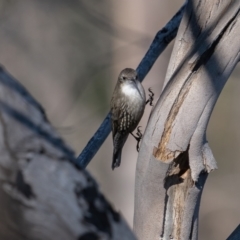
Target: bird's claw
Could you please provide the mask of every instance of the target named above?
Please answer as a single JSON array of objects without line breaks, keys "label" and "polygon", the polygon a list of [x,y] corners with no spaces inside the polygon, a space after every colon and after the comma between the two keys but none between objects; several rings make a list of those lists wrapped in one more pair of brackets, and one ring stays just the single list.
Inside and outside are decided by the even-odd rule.
[{"label": "bird's claw", "polygon": [[149,98],[146,102],[147,105],[149,103],[150,106],[153,106],[153,102],[154,98],[152,97],[154,97],[154,93],[153,93],[151,88],[148,89],[149,93]]},{"label": "bird's claw", "polygon": [[137,143],[136,149],[139,153],[140,146],[139,146],[142,136],[142,134],[140,130],[141,126],[139,126],[138,125],[137,130],[136,136],[137,135],[136,137],[132,132],[131,135],[136,139]]},{"label": "bird's claw", "polygon": [[138,137],[137,144],[136,148],[139,153],[139,147],[140,149],[139,145],[142,138],[142,134],[140,130],[141,126],[138,126],[137,129],[137,133],[136,133]]},{"label": "bird's claw", "polygon": [[141,139],[142,138],[142,134],[140,129],[141,127],[142,126],[138,126],[137,129],[137,134],[136,132],[137,136]]}]

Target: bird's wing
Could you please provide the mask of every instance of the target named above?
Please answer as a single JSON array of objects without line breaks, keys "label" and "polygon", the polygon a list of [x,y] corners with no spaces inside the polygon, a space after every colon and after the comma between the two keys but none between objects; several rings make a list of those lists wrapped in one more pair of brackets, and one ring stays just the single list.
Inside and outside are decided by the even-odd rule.
[{"label": "bird's wing", "polygon": [[[123,102],[125,102],[126,101],[121,101],[120,105],[118,102],[116,105],[113,104],[111,111],[112,115],[111,117],[112,119],[112,127],[113,139],[117,132],[127,132],[130,126],[131,118],[131,116],[128,111],[128,104]],[[117,104],[118,107],[116,107]]]},{"label": "bird's wing", "polygon": [[[122,121],[123,121],[124,114],[124,110],[125,112],[127,108],[128,107],[123,104],[120,105],[120,108],[118,104],[114,104],[112,107],[111,111],[112,115],[111,117],[112,119],[112,127],[113,139],[114,137],[118,131],[120,131]],[[115,106],[118,105],[118,107]]]}]

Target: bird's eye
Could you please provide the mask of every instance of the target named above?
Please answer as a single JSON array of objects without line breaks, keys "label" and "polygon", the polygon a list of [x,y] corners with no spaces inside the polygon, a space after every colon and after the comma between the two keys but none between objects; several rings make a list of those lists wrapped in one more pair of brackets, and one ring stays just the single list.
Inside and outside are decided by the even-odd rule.
[{"label": "bird's eye", "polygon": [[124,80],[126,80],[126,77],[124,76],[121,78]]},{"label": "bird's eye", "polygon": [[135,79],[138,80],[138,76],[136,76]]}]

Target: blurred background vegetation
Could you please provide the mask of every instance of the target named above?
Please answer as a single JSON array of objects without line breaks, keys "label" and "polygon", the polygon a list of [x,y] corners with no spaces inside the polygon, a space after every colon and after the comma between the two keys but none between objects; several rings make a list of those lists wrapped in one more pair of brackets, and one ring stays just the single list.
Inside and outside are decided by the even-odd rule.
[{"label": "blurred background vegetation", "polygon": [[[144,55],[157,31],[162,28],[184,2],[179,0],[171,1],[163,1],[123,0],[119,1],[101,0],[57,0],[0,0],[0,63],[16,78],[20,81],[43,106],[51,122],[70,146],[79,154],[97,129],[108,112],[111,95],[119,72],[126,67],[136,68],[138,64]],[[240,132],[239,128],[240,116],[239,100],[240,84],[238,77],[240,72],[238,67],[232,75],[218,101],[208,128],[208,138],[214,154],[218,162],[219,170],[211,173],[207,181],[203,194],[200,212],[200,239],[225,239],[239,223],[240,210],[239,206],[240,194],[239,188],[240,178],[239,170],[240,166]],[[124,216],[131,226],[133,217],[134,185],[135,168],[137,156],[135,149],[136,142],[130,136],[124,148],[121,167],[113,172],[111,168],[112,148],[111,135],[107,140],[87,168],[97,180],[103,192],[112,203]],[[145,89],[152,87],[157,97],[160,93],[172,47],[173,42],[161,56],[145,80],[144,85]],[[140,124],[144,129],[151,107],[147,107],[145,115]]]}]

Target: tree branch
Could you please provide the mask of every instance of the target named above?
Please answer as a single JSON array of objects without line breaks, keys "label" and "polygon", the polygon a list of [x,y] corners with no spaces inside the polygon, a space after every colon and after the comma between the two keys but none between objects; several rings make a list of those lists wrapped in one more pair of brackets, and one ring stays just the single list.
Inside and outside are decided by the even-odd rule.
[{"label": "tree branch", "polygon": [[134,230],[139,239],[150,240],[159,239],[159,235],[164,239],[187,239],[196,240],[198,229],[198,214],[202,190],[209,172],[216,169],[216,163],[211,150],[206,139],[206,130],[209,119],[215,104],[229,76],[239,60],[240,45],[237,36],[240,36],[240,1],[229,2],[216,0],[208,1],[189,0],[178,33],[168,69],[162,93],[152,113],[143,138],[138,158],[136,175],[135,196]]},{"label": "tree branch", "polygon": [[[161,53],[162,53],[167,46],[175,37],[184,11],[185,3],[180,9],[166,25],[164,28],[157,33],[149,49],[137,68],[137,71],[139,76],[139,80],[142,81],[148,73]],[[109,134],[111,130],[110,113],[109,113],[99,128],[90,140],[86,146],[78,157],[75,162],[79,167],[86,168],[86,167],[97,152]]]},{"label": "tree branch", "polygon": [[240,239],[240,225],[238,225],[238,226],[231,234],[227,239],[228,240],[236,240]]},{"label": "tree branch", "polygon": [[134,235],[120,215],[111,206],[99,191],[97,185],[91,176],[84,170],[77,169],[72,162],[75,158],[73,152],[61,139],[49,123],[42,108],[24,88],[10,75],[4,69],[0,67],[0,151],[1,155],[0,162],[0,239],[23,240],[51,240],[56,239],[60,240],[109,239],[124,239],[135,240]]}]

